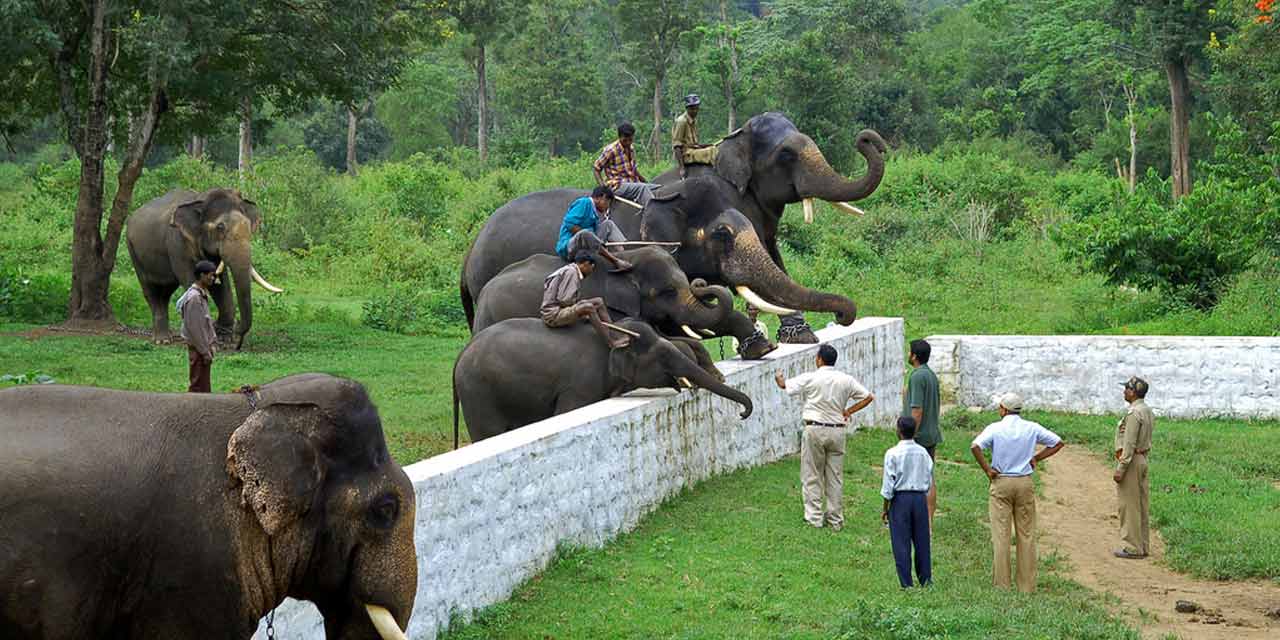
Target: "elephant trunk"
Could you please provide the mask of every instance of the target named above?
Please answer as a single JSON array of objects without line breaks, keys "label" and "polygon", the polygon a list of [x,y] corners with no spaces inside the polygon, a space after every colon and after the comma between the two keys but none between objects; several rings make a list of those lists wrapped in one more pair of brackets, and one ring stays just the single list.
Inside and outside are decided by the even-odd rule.
[{"label": "elephant trunk", "polygon": [[248,247],[238,248],[234,251],[224,251],[222,258],[229,268],[233,280],[238,314],[234,332],[237,349],[249,331],[252,325],[253,313],[251,289],[254,271]]},{"label": "elephant trunk", "polygon": [[739,417],[745,419],[753,413],[753,405],[751,399],[745,394],[724,383],[717,379],[684,356],[680,355],[677,362],[672,363],[669,370],[673,378],[686,377],[697,387],[706,389],[715,394],[738,403],[744,408]]},{"label": "elephant trunk", "polygon": [[884,176],[886,144],[878,134],[868,129],[860,132],[856,139],[856,149],[867,161],[867,173],[858,180],[849,180],[839,174],[830,166],[817,146],[810,141],[800,153],[800,166],[796,180],[796,190],[801,198],[817,198],[831,202],[841,203],[865,198],[875,191]]},{"label": "elephant trunk", "polygon": [[[708,329],[722,323],[733,310],[733,300],[732,293],[726,288],[722,286],[692,286],[690,290],[690,297],[685,302],[685,310],[687,314],[688,324],[699,329]],[[707,299],[715,299],[715,304],[709,304]]]},{"label": "elephant trunk", "polygon": [[777,266],[764,248],[754,230],[748,229],[740,232],[735,236],[734,248],[725,261],[724,277],[759,308],[761,302],[786,308],[762,310],[783,314],[791,310],[829,312],[834,313],[838,323],[848,326],[856,320],[856,306],[852,300],[838,295],[816,291],[799,285]]}]

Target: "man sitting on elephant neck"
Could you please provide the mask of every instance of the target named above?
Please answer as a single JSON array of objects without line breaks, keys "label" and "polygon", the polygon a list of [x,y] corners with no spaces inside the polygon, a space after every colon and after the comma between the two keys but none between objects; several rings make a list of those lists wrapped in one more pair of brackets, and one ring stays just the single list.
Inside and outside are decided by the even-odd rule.
[{"label": "man sitting on elephant neck", "polygon": [[597,184],[606,186],[613,190],[616,198],[631,201],[644,208],[652,197],[652,191],[661,186],[645,180],[638,170],[633,145],[636,129],[630,122],[624,122],[617,127],[618,137],[616,141],[605,146],[593,164],[594,174]]},{"label": "man sitting on elephant neck", "polygon": [[603,299],[598,297],[579,301],[580,281],[594,272],[595,260],[593,254],[587,251],[581,251],[574,255],[574,262],[564,266],[547,276],[544,282],[543,300],[540,309],[541,319],[548,328],[557,328],[571,326],[584,319],[590,322],[595,329],[611,348],[621,348],[629,345],[629,339],[625,336],[615,339],[611,338],[607,324],[612,322]]},{"label": "man sitting on elephant neck", "polygon": [[700,144],[696,120],[700,107],[700,98],[695,94],[691,94],[684,97],[685,113],[677,117],[672,136],[672,142],[674,157],[680,178],[686,178],[686,164],[714,164],[718,148],[716,145],[708,145]]},{"label": "man sitting on elephant neck", "polygon": [[216,276],[216,268],[210,261],[202,260],[195,265],[196,282],[176,301],[176,307],[182,320],[181,335],[188,345],[189,367],[189,393],[211,393],[211,366],[215,350],[216,333],[209,309],[209,288],[213,286]]},{"label": "man sitting on elephant neck", "polygon": [[626,237],[608,215],[609,208],[614,198],[613,192],[608,186],[599,185],[593,191],[590,197],[585,196],[577,199],[570,205],[563,219],[555,249],[557,254],[566,261],[584,251],[601,256],[611,263],[616,272],[628,271],[633,267],[630,263],[613,255],[605,246],[606,242],[621,243],[627,241]]}]

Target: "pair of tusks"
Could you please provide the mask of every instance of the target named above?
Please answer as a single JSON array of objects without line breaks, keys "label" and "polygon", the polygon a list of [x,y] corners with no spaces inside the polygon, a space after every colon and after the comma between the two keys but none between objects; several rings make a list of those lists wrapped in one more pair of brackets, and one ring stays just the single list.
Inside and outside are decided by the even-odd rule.
[{"label": "pair of tusks", "polygon": [[[804,198],[802,201],[805,223],[812,223],[814,219],[814,213],[813,198]],[[830,202],[831,205],[850,214],[859,215],[865,215],[865,211],[848,203],[842,202]]]},{"label": "pair of tusks", "polygon": [[408,640],[407,636],[402,631],[392,615],[386,608],[379,606],[366,604],[365,607],[373,625],[381,637],[385,640]]},{"label": "pair of tusks", "polygon": [[696,340],[700,340],[704,337],[714,337],[714,332],[706,329],[700,330],[702,335],[696,332],[686,324],[682,324],[681,327],[682,331],[688,336]]},{"label": "pair of tusks", "polygon": [[756,308],[762,311],[779,315],[794,315],[796,311],[769,303],[745,285],[740,285],[736,287],[737,292],[749,303]]},{"label": "pair of tusks", "polygon": [[[250,274],[253,281],[265,289],[273,293],[284,293],[283,289],[276,287],[264,279],[256,270],[256,268],[250,267]],[[214,274],[220,277],[225,269],[225,262],[220,260]]]}]

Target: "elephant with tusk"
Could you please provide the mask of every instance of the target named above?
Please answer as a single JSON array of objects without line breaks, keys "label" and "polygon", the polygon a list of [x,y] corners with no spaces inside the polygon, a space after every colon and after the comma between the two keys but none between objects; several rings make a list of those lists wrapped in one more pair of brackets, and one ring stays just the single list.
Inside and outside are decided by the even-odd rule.
[{"label": "elephant with tusk", "polygon": [[0,389],[0,541],[0,637],[12,640],[90,638],[150,639],[169,638],[250,638],[260,618],[288,597],[314,602],[324,618],[326,637],[346,639],[403,638],[417,590],[414,486],[387,450],[378,412],[360,383],[320,374],[301,374],[231,394],[161,394],[54,385]]},{"label": "elephant with tusk", "polygon": [[[251,259],[251,236],[261,226],[261,215],[255,203],[242,197],[237,190],[214,189],[201,194],[185,190],[174,190],[144,205],[131,214],[127,221],[126,242],[135,271],[152,314],[154,341],[163,342],[170,340],[169,303],[174,290],[191,286],[195,279],[194,265],[202,259],[217,264],[222,281],[214,285],[209,293],[218,309],[215,327],[221,338],[231,337],[237,350],[252,326],[251,282],[274,294],[284,292],[259,275]],[[228,269],[234,282],[234,305],[231,285],[222,274]]]}]

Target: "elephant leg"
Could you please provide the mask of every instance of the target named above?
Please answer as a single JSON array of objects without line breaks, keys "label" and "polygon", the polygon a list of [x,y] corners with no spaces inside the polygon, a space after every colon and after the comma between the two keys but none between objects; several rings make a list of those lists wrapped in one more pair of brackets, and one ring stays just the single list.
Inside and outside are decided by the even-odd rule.
[{"label": "elephant leg", "polygon": [[[799,344],[817,344],[818,340],[811,327],[806,320],[803,312],[799,311],[793,314],[780,317],[780,325],[777,332],[778,343]],[[786,269],[775,241],[765,243],[770,256],[782,271],[786,274]]]},{"label": "elephant leg", "polygon": [[236,318],[236,309],[231,291],[232,288],[227,280],[228,276],[224,273],[222,282],[213,286],[210,292],[218,311],[217,319],[215,321],[215,330],[219,340],[225,341],[229,339],[232,334]]},{"label": "elephant leg", "polygon": [[150,309],[152,317],[153,341],[159,344],[167,343],[172,340],[169,321],[169,302],[176,287],[172,285],[160,285],[142,282],[141,289]]}]

